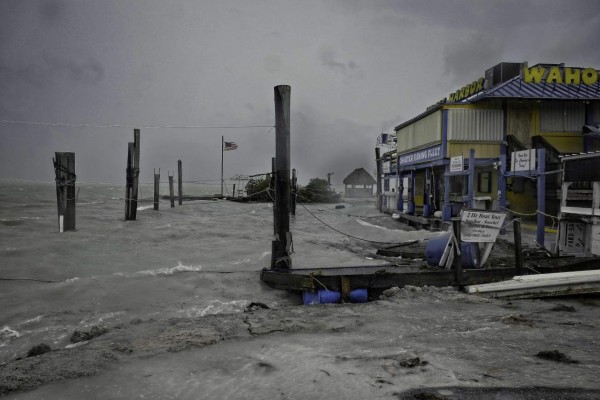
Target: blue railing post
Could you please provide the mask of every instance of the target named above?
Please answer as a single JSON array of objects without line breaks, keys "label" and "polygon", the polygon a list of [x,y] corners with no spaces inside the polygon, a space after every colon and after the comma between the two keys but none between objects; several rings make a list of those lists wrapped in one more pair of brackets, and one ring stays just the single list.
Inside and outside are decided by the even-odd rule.
[{"label": "blue railing post", "polygon": [[414,215],[415,213],[415,171],[411,169],[410,174],[410,183],[408,195],[409,199],[408,200],[408,214],[410,215]]},{"label": "blue railing post", "polygon": [[430,168],[426,168],[425,171],[425,192],[424,201],[423,212],[423,216],[427,218],[430,216],[430,194],[431,190],[430,177],[431,177]]},{"label": "blue railing post", "polygon": [[545,188],[546,184],[545,167],[545,149],[537,149],[537,160],[538,164],[537,173],[537,241],[540,246],[545,247]]},{"label": "blue railing post", "polygon": [[445,168],[444,181],[444,194],[443,217],[443,221],[450,221],[452,216],[452,208],[450,204],[450,175],[449,177],[450,169],[449,164],[446,164]]},{"label": "blue railing post", "polygon": [[474,191],[474,185],[475,163],[475,149],[470,149],[469,155],[468,172],[468,207],[473,209]]}]

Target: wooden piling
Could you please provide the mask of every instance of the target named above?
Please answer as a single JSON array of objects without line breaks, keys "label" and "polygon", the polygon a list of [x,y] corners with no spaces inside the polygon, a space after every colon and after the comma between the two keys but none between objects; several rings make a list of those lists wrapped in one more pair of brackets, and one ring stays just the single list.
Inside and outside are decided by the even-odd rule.
[{"label": "wooden piling", "polygon": [[174,194],[174,179],[173,175],[169,175],[168,178],[169,178],[169,182],[170,200],[171,208],[173,208],[175,207]]},{"label": "wooden piling", "polygon": [[233,184],[233,188],[232,192],[233,190],[232,197],[235,198],[236,196],[236,184]]},{"label": "wooden piling", "polygon": [[139,170],[140,156],[140,129],[134,129],[134,142],[128,142],[128,152],[126,174],[125,212],[125,220],[135,220],[137,215],[138,189],[140,168]]},{"label": "wooden piling", "polygon": [[376,160],[376,172],[377,176],[376,180],[377,188],[377,208],[381,213],[383,209],[383,207],[382,186],[381,179],[382,168],[381,167],[380,152],[380,148],[376,146],[375,150]]},{"label": "wooden piling", "polygon": [[296,212],[297,189],[297,183],[296,168],[292,169],[292,179],[291,186],[292,184],[291,197],[291,215],[295,216]]},{"label": "wooden piling", "polygon": [[520,220],[514,218],[513,223],[514,244],[515,258],[515,265],[518,275],[522,275],[523,271],[522,251],[521,228]]},{"label": "wooden piling", "polygon": [[292,261],[290,256],[292,249],[292,236],[289,227],[290,189],[290,96],[291,88],[287,85],[274,86],[276,146],[275,169],[275,203],[273,208],[274,212],[274,239],[272,243],[272,251],[271,268],[289,270],[292,266]]},{"label": "wooden piling", "polygon": [[58,228],[59,232],[63,232],[71,230],[75,230],[75,203],[75,183],[76,179],[75,170],[75,153],[69,152],[55,152],[55,157],[53,161],[55,176],[58,214]]},{"label": "wooden piling", "polygon": [[453,230],[456,241],[454,248],[454,275],[455,285],[462,289],[464,285],[463,280],[463,275],[461,254],[462,250],[461,243],[461,217],[453,217],[452,222]]},{"label": "wooden piling", "polygon": [[178,160],[178,203],[181,207],[182,203],[182,195],[183,197],[182,188],[182,161],[180,160]]},{"label": "wooden piling", "polygon": [[154,210],[159,210],[159,195],[160,175],[160,168],[158,174],[157,174],[155,169],[154,171]]}]

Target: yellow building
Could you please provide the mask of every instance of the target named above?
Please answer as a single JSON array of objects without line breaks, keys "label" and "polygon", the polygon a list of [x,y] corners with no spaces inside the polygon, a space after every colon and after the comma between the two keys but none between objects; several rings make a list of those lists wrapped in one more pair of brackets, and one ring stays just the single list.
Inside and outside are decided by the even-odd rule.
[{"label": "yellow building", "polygon": [[[398,195],[408,201],[398,201],[398,209],[408,214],[448,220],[463,208],[506,209],[517,213],[535,215],[537,211],[555,215],[558,208],[559,178],[559,156],[600,149],[599,135],[589,128],[600,123],[600,83],[597,69],[566,67],[561,64],[541,64],[530,67],[525,63],[501,63],[485,71],[485,75],[462,87],[415,117],[395,127],[397,147],[397,170],[399,181]],[[540,210],[540,193],[545,203]],[[544,154],[544,160],[535,159],[538,154]],[[543,149],[543,153],[523,151]]]}]

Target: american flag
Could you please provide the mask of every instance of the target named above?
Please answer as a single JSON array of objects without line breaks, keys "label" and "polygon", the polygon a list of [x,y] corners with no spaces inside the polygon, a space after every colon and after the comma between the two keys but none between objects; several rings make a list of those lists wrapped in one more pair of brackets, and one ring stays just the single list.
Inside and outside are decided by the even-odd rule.
[{"label": "american flag", "polygon": [[238,148],[237,144],[234,142],[224,142],[224,149],[225,151],[230,150],[234,150]]}]

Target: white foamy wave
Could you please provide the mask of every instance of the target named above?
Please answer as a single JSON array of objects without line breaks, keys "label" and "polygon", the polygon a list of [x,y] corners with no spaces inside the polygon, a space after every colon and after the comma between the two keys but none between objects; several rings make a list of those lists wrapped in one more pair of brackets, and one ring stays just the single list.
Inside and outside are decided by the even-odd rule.
[{"label": "white foamy wave", "polygon": [[224,302],[216,299],[210,301],[208,305],[201,307],[194,307],[183,310],[179,310],[178,312],[183,314],[187,317],[199,317],[207,315],[221,314],[238,313],[243,312],[250,302],[247,300],[235,300],[228,302]]},{"label": "white foamy wave", "polygon": [[178,265],[174,267],[166,267],[157,269],[140,271],[133,273],[115,273],[114,275],[127,277],[140,276],[168,276],[172,275],[176,273],[189,272],[198,272],[202,270],[202,266],[198,265],[184,265],[180,262],[178,262]]},{"label": "white foamy wave", "polygon": [[44,316],[45,315],[40,315],[35,317],[24,321],[19,324],[19,325],[23,325],[35,322],[39,322]]},{"label": "white foamy wave", "polygon": [[72,277],[74,278],[70,278],[64,281],[64,283],[65,283],[69,284],[77,281],[81,279],[78,277]]},{"label": "white foamy wave", "polygon": [[138,210],[146,210],[151,209],[155,206],[151,205],[147,205],[149,206],[141,206],[136,209]]},{"label": "white foamy wave", "polygon": [[372,224],[360,219],[355,220],[361,225],[375,228],[387,231],[398,231],[394,229],[391,229],[376,225]]},{"label": "white foamy wave", "polygon": [[0,331],[0,347],[2,347],[6,345],[10,342],[11,339],[20,337],[21,335],[20,333],[13,329],[8,326],[4,326]]},{"label": "white foamy wave", "polygon": [[101,201],[97,201],[95,202],[79,202],[77,203],[78,207],[80,205],[89,205],[102,204],[105,202]]}]

